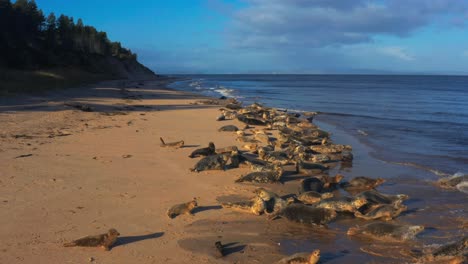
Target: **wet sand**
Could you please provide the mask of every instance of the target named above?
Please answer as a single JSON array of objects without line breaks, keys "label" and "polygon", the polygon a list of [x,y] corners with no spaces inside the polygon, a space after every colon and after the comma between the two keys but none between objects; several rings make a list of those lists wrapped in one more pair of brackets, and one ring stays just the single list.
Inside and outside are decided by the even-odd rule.
[{"label": "wet sand", "polygon": [[[300,176],[288,173],[283,184],[258,185],[233,183],[237,177],[248,172],[245,168],[195,173],[188,171],[198,161],[187,157],[196,148],[205,146],[212,140],[217,148],[233,145],[242,146],[235,139],[235,133],[217,132],[219,126],[231,124],[242,126],[240,122],[231,120],[216,122],[219,106],[193,105],[201,96],[165,89],[166,80],[154,81],[114,81],[80,89],[72,89],[39,96],[0,99],[0,220],[0,263],[82,263],[86,262],[107,263],[271,263],[288,254],[320,248],[322,255],[322,263],[400,263],[409,260],[399,255],[400,249],[450,242],[466,234],[466,195],[455,191],[440,190],[429,181],[437,179],[418,170],[384,163],[372,158],[365,146],[331,126],[320,124],[325,130],[332,130],[335,144],[352,144],[355,159],[352,168],[342,168],[340,172],[348,179],[354,176],[382,177],[389,180],[377,189],[388,194],[405,193],[412,198],[405,203],[410,209],[394,221],[426,225],[426,229],[413,244],[390,244],[351,238],[345,234],[348,227],[366,223],[358,219],[342,218],[330,224],[328,229],[292,224],[282,220],[268,221],[265,216],[256,216],[220,208],[218,200],[252,197],[255,187],[266,186],[281,195],[297,194]],[[103,233],[112,227],[122,233],[113,249],[107,252],[94,248],[62,248],[63,243],[87,235]],[[166,215],[166,209],[175,204],[189,201],[194,197],[199,197],[199,205],[194,216],[181,216],[171,220]],[[183,139],[187,147],[179,149],[159,148],[159,136],[169,142]],[[226,258],[220,259],[215,258],[214,242],[219,240],[229,245]],[[85,112],[72,106],[90,105],[92,112]]]}]

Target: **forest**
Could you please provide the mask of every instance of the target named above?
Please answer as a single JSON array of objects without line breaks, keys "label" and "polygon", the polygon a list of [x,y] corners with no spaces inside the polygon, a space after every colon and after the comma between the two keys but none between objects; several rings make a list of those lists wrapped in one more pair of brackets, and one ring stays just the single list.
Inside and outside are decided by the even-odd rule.
[{"label": "forest", "polygon": [[0,68],[5,68],[23,70],[32,70],[57,67],[76,66],[85,69],[92,68],[94,60],[98,58],[113,57],[120,60],[136,60],[136,54],[125,48],[118,42],[113,42],[108,39],[106,32],[99,31],[92,26],[85,25],[81,19],[74,20],[74,18],[62,14],[57,17],[53,12],[45,16],[34,0],[17,0],[13,3],[9,0],[0,0]]}]

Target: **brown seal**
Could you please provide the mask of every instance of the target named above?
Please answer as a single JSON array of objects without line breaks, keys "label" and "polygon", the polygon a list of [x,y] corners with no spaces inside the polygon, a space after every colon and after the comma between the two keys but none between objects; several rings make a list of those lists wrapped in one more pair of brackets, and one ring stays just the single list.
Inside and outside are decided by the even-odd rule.
[{"label": "brown seal", "polygon": [[375,239],[379,240],[399,242],[413,239],[417,234],[424,230],[424,226],[412,225],[405,225],[395,224],[383,222],[375,222],[363,226],[357,227],[352,227],[348,230],[347,235],[363,235]]},{"label": "brown seal", "polygon": [[197,199],[195,198],[193,198],[193,200],[189,202],[175,205],[168,209],[167,214],[170,218],[174,218],[179,215],[183,214],[187,214],[192,215],[192,210],[198,206]]},{"label": "brown seal", "polygon": [[320,257],[320,250],[315,250],[311,253],[309,252],[297,253],[292,255],[288,257],[286,257],[277,262],[277,264],[315,264],[319,261]]},{"label": "brown seal", "polygon": [[191,158],[193,158],[201,156],[207,156],[217,154],[215,153],[216,149],[215,146],[213,142],[209,142],[208,147],[204,148],[197,149],[192,152],[191,155],[188,156]]},{"label": "brown seal", "polygon": [[180,148],[184,146],[184,141],[182,140],[174,142],[166,143],[162,138],[161,136],[160,139],[161,143],[160,145],[161,147],[165,147]]},{"label": "brown seal", "polygon": [[100,247],[106,250],[107,251],[109,251],[111,247],[115,242],[120,234],[116,229],[113,228],[108,230],[108,232],[103,234],[91,236],[87,236],[73,241],[68,243],[63,244],[64,247],[73,247],[77,246],[84,247]]}]

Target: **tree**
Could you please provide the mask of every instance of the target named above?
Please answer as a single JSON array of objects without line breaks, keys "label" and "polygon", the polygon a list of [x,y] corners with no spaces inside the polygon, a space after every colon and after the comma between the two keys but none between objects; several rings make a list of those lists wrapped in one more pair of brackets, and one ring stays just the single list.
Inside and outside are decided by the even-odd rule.
[{"label": "tree", "polygon": [[57,33],[56,35],[57,24],[55,15],[52,11],[52,13],[50,13],[46,20],[46,28],[44,33],[45,35],[45,44],[47,49],[52,50],[57,46]]}]

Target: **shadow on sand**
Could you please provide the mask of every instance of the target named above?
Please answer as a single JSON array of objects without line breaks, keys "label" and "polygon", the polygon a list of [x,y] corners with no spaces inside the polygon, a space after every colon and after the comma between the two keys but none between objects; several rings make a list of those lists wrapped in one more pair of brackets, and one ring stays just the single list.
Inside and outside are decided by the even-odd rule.
[{"label": "shadow on sand", "polygon": [[213,205],[215,206],[201,206],[197,207],[192,210],[192,213],[195,214],[205,211],[212,210],[218,210],[222,209],[222,207],[218,205]]},{"label": "shadow on sand", "polygon": [[245,248],[247,246],[242,244],[238,246],[239,242],[232,242],[230,243],[223,244],[223,252],[224,256],[228,256],[228,255],[243,251]]},{"label": "shadow on sand", "polygon": [[127,236],[119,237],[116,242],[114,246],[115,247],[133,243],[145,240],[158,238],[163,236],[164,234],[164,232],[155,232],[157,233],[146,234],[148,235],[131,236]]}]

